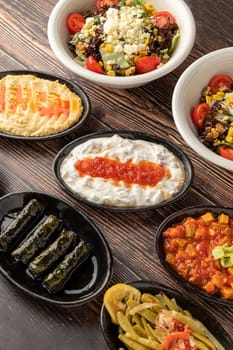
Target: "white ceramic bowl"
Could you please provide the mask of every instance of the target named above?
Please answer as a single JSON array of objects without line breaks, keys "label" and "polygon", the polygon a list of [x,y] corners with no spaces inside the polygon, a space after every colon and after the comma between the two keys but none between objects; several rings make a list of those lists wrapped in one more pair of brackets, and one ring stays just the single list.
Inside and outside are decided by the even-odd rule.
[{"label": "white ceramic bowl", "polygon": [[202,157],[207,160],[215,164],[228,170],[233,171],[233,161],[224,158],[218,155],[209,149],[199,141],[197,131],[191,119],[191,113],[192,109],[199,101],[202,89],[206,86],[210,80],[214,75],[221,74],[233,75],[233,47],[225,48],[214,51],[203,56],[190,65],[183,73],[180,77],[174,89],[172,100],[172,109],[174,121],[179,132],[188,145]]},{"label": "white ceramic bowl", "polygon": [[169,61],[163,66],[153,71],[139,75],[124,77],[113,77],[95,73],[83,67],[73,60],[73,56],[69,48],[67,43],[70,37],[66,24],[66,20],[68,15],[74,12],[82,13],[85,14],[89,8],[95,9],[95,0],[59,0],[53,9],[49,18],[48,25],[48,39],[51,47],[55,55],[63,65],[81,77],[100,85],[113,88],[131,88],[144,85],[165,75],[172,71],[182,63],[191,51],[195,40],[196,28],[193,16],[189,8],[183,0],[148,0],[148,2],[152,3],[157,10],[164,10],[169,11],[173,14],[180,29],[181,36],[177,47]]}]

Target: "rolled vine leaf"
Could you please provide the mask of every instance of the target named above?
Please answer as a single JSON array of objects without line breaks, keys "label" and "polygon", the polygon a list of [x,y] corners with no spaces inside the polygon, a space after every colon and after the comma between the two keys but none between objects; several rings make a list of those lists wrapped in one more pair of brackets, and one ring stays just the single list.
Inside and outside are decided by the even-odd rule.
[{"label": "rolled vine leaf", "polygon": [[55,231],[59,228],[61,221],[59,218],[54,215],[50,215],[45,218],[42,223],[35,227],[31,232],[27,238],[12,252],[12,256],[17,260],[23,262],[24,264],[28,264],[30,260],[48,244],[49,240]]},{"label": "rolled vine leaf", "polygon": [[9,251],[12,246],[25,232],[41,215],[44,209],[44,205],[36,199],[31,199],[22,209],[17,215],[15,219],[0,233],[0,251],[5,252]]},{"label": "rolled vine leaf", "polygon": [[43,282],[43,286],[47,289],[49,293],[56,293],[62,289],[73,273],[91,254],[91,248],[89,244],[81,240],[78,245],[69,253],[65,256],[63,260],[59,263],[55,269],[44,278]]},{"label": "rolled vine leaf", "polygon": [[69,249],[74,243],[77,239],[77,234],[72,231],[67,230],[63,229],[56,240],[53,242],[31,261],[28,267],[28,270],[34,278],[38,279],[52,266],[61,258],[67,253]]}]

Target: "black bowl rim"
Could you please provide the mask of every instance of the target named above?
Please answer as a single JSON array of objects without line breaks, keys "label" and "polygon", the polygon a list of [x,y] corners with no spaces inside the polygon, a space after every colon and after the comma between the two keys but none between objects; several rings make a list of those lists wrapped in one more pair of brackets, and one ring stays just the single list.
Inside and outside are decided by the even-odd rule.
[{"label": "black bowl rim", "polygon": [[163,220],[156,230],[155,237],[155,245],[154,243],[155,250],[160,262],[172,278],[177,283],[184,289],[188,290],[194,294],[207,300],[210,302],[212,302],[226,306],[233,307],[233,300],[227,300],[220,296],[216,295],[212,295],[202,290],[196,286],[185,280],[166,262],[162,244],[163,240],[162,234],[165,228],[166,228],[172,224],[180,221],[189,215],[198,216],[209,210],[216,214],[220,214],[221,212],[225,212],[233,217],[233,208],[217,206],[208,205],[206,206],[192,206],[182,209],[171,214]]},{"label": "black bowl rim", "polygon": [[34,136],[36,137],[31,136],[25,137],[27,136],[21,136],[13,135],[1,132],[0,133],[0,137],[18,140],[31,141],[46,141],[51,140],[65,136],[75,131],[85,122],[87,118],[90,113],[91,108],[91,104],[88,96],[84,90],[72,80],[69,80],[60,76],[41,71],[27,70],[11,70],[5,71],[0,72],[0,79],[7,75],[21,75],[23,74],[36,76],[40,78],[54,81],[56,80],[60,82],[61,84],[65,84],[71,91],[75,93],[81,98],[83,105],[83,110],[81,118],[77,121],[74,125],[67,129],[58,133],[53,134],[44,136]]},{"label": "black bowl rim", "polygon": [[[217,320],[213,314],[209,312],[207,308],[199,303],[196,299],[192,299],[187,295],[182,294],[178,291],[174,289],[159,282],[152,280],[138,280],[134,281],[130,281],[122,282],[131,285],[146,292],[147,289],[154,289],[156,294],[161,291],[166,293],[170,297],[174,297],[177,301],[178,305],[182,306],[182,302],[188,304],[188,309],[191,305],[192,308],[196,308],[206,314],[208,321],[218,327],[218,333],[220,333],[223,338],[224,342],[226,342],[228,346],[232,344],[232,340],[226,330],[222,327],[221,323]],[[106,331],[106,316],[107,318],[107,322],[111,322],[110,317],[103,303],[102,304],[100,314],[100,327],[104,338],[106,343],[110,349],[112,349],[112,345],[111,338],[110,340]],[[204,321],[197,316],[193,315],[196,319],[201,321],[205,326],[205,321]],[[221,342],[215,334],[211,331],[216,338]],[[209,329],[209,325],[205,327]],[[113,328],[115,326],[112,324]],[[187,309],[187,306],[184,307]]]},{"label": "black bowl rim", "polygon": [[23,195],[21,196],[30,195],[35,195],[39,196],[46,197],[64,204],[80,215],[87,222],[92,226],[95,231],[100,238],[106,253],[106,258],[108,263],[106,266],[106,275],[103,282],[98,289],[94,291],[91,295],[85,298],[70,301],[66,301],[54,300],[50,298],[45,297],[26,288],[16,281],[4,270],[0,263],[0,272],[14,285],[27,294],[39,300],[47,302],[51,304],[63,307],[73,307],[80,306],[89,302],[98,297],[107,286],[110,281],[112,277],[113,271],[113,258],[111,250],[108,242],[100,230],[92,220],[85,214],[79,209],[73,206],[64,200],[57,197],[44,192],[34,191],[23,191],[21,192],[12,192],[0,197],[0,201],[4,200],[5,198],[17,195]]},{"label": "black bowl rim", "polygon": [[[171,204],[179,199],[187,192],[191,185],[193,177],[193,167],[191,162],[187,155],[178,147],[170,142],[162,138],[155,136],[150,135],[146,133],[137,131],[121,130],[112,130],[110,131],[96,132],[82,136],[72,141],[63,147],[57,154],[54,159],[52,166],[54,176],[56,181],[61,188],[70,195],[77,200],[84,203],[97,208],[104,210],[120,212],[130,212],[143,211],[161,208],[162,207]],[[184,184],[181,189],[176,195],[169,199],[159,203],[155,205],[146,206],[130,207],[118,207],[95,203],[85,199],[80,196],[69,188],[62,179],[60,175],[60,165],[63,160],[67,155],[75,146],[93,138],[108,137],[116,134],[125,138],[136,139],[140,139],[151,142],[156,143],[160,143],[166,147],[179,158],[182,163],[184,167],[185,173],[185,180]]]}]

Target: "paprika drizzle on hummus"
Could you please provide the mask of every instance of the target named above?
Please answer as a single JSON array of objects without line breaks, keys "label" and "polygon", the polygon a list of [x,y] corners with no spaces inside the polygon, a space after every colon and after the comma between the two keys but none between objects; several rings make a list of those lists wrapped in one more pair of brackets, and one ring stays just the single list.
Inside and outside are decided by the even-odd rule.
[{"label": "paprika drizzle on hummus", "polygon": [[120,137],[118,134],[111,137],[106,137],[94,138],[76,146],[67,156],[62,162],[60,171],[62,179],[70,189],[84,198],[93,202],[108,205],[128,207],[145,206],[157,204],[175,195],[180,189],[184,182],[184,170],[183,165],[179,159],[170,151],[165,146],[142,140],[132,140]]},{"label": "paprika drizzle on hummus", "polygon": [[83,110],[83,106],[81,98],[66,86],[58,81],[43,79],[30,74],[15,75],[7,75],[0,80],[0,132],[12,135],[31,137],[45,136],[61,132],[71,127],[81,118]]}]

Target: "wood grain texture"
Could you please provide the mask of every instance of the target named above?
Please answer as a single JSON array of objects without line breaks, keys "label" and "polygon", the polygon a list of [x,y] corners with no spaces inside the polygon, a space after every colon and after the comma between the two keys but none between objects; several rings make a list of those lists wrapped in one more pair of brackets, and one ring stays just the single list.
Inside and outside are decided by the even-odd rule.
[{"label": "wood grain texture", "polygon": [[[126,90],[112,90],[92,84],[76,76],[64,67],[56,58],[50,48],[47,36],[47,26],[49,15],[56,2],[55,0],[39,1],[28,0],[22,1],[0,0],[0,71],[23,69],[43,71],[73,80],[80,85],[89,96],[92,107],[89,118],[79,130],[70,135],[60,139],[44,142],[35,142],[17,141],[4,138],[0,138],[0,197],[11,192],[35,190],[45,192],[61,198],[86,213],[101,230],[108,241],[114,256],[114,269],[111,283],[140,279],[152,279],[175,288],[186,294],[188,293],[174,282],[160,264],[154,248],[154,241],[157,228],[164,218],[175,211],[193,205],[211,205],[232,206],[233,196],[233,176],[231,172],[219,168],[204,160],[187,146],[177,131],[172,118],[171,105],[172,93],[178,78],[182,73],[194,60],[211,51],[233,45],[232,28],[232,1],[221,0],[217,2],[206,0],[204,6],[202,0],[187,0],[196,20],[197,30],[196,40],[193,49],[181,66],[167,76],[142,87]],[[56,183],[52,171],[53,160],[58,151],[69,142],[80,136],[103,130],[132,130],[146,132],[169,140],[184,150],[192,161],[195,175],[190,191],[175,203],[162,209],[135,213],[117,213],[98,210],[78,202],[65,193]],[[98,350],[107,349],[99,327],[99,315],[102,302],[102,295],[94,301],[80,308],[68,309],[56,308],[33,299],[16,288],[2,276],[0,277],[0,350],[20,350],[29,349],[40,350],[88,350],[94,348]],[[203,301],[196,297],[221,323],[233,338],[233,309],[222,307]]]}]

